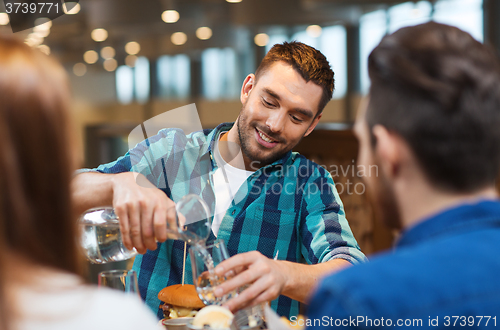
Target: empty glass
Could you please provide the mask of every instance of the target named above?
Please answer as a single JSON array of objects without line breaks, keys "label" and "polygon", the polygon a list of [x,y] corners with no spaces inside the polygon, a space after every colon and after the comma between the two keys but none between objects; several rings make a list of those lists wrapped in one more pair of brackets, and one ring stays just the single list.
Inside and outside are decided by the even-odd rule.
[{"label": "empty glass", "polygon": [[98,274],[98,287],[106,287],[121,291],[126,293],[133,294],[139,296],[137,276],[136,272],[132,270],[110,270],[106,271],[103,271]]},{"label": "empty glass", "polygon": [[[81,244],[84,253],[88,260],[93,263],[98,264],[129,259],[138,254],[135,249],[129,250],[124,246],[121,234],[119,220],[112,207],[101,207],[88,210],[79,218],[79,222],[81,231]],[[199,242],[205,242],[211,232],[210,213],[207,205],[198,195],[190,194],[183,197],[175,204],[176,221],[167,225],[168,238],[183,240],[191,244],[195,244]]]}]

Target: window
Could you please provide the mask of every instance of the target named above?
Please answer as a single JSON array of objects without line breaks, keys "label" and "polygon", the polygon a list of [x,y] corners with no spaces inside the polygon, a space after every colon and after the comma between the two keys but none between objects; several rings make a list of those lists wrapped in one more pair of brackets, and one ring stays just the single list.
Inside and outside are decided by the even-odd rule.
[{"label": "window", "polygon": [[378,44],[387,31],[387,18],[385,10],[379,10],[363,15],[360,21],[360,78],[361,92],[365,94],[368,92],[370,83],[369,80],[367,67],[368,57],[371,52]]},{"label": "window", "polygon": [[149,99],[150,93],[150,69],[149,60],[145,57],[140,57],[136,60],[135,67],[135,92],[136,98],[139,103],[145,103]]},{"label": "window", "polygon": [[331,26],[327,27],[323,27],[319,37],[314,37],[308,34],[305,30],[295,33],[291,39],[302,42],[321,51],[325,56],[330,64],[335,74],[335,90],[333,96],[334,99],[336,99],[344,97],[347,89],[347,63],[346,32],[344,26]]},{"label": "window", "polygon": [[266,54],[275,44],[286,42],[284,41],[289,41],[287,36],[283,33],[269,33],[269,41],[267,45],[264,47],[266,47],[265,52],[266,50]]},{"label": "window", "polygon": [[133,100],[134,92],[134,74],[133,69],[125,65],[121,65],[116,71],[116,88],[118,101],[123,104],[129,104]]},{"label": "window", "polygon": [[420,24],[427,22],[431,19],[432,10],[432,6],[429,2],[425,1],[421,1],[416,3],[408,2],[393,6],[388,10],[389,20],[389,25],[388,32],[392,33],[403,27],[408,26]]},{"label": "window", "polygon": [[183,54],[173,56],[161,56],[157,62],[157,68],[159,88],[159,96],[165,98],[184,99],[189,97],[190,91],[190,60],[188,56]]},{"label": "window", "polygon": [[433,17],[436,22],[455,26],[471,34],[473,37],[482,42],[484,37],[483,24],[483,17],[482,0],[440,0],[435,3],[434,15]]},{"label": "window", "polygon": [[387,10],[379,10],[363,15],[360,21],[360,69],[361,75],[360,80],[362,93],[367,94],[370,84],[367,69],[368,57],[370,53],[379,43],[382,38],[387,32],[392,33],[403,27],[420,24],[432,20],[441,23],[455,26],[471,34],[473,37],[482,42],[484,37],[483,26],[483,17],[482,0],[437,0],[434,5],[434,9],[430,1],[408,2],[392,6]]},{"label": "window", "polygon": [[237,73],[237,63],[235,51],[229,48],[222,49],[214,48],[203,50],[202,57],[202,92],[204,97],[211,100],[222,99],[233,99],[238,98],[241,85],[241,81],[239,81]]},{"label": "window", "polygon": [[343,26],[332,26],[323,28],[320,38],[320,44],[318,48],[325,56],[329,62],[335,74],[335,90],[333,96],[334,100],[345,96],[347,88],[347,64],[346,31]]}]

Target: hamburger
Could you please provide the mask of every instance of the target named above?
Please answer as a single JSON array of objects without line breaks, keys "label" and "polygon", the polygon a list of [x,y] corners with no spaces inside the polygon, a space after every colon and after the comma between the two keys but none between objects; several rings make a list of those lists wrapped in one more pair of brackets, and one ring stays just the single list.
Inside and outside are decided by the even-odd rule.
[{"label": "hamburger", "polygon": [[164,317],[166,319],[171,319],[183,317],[194,317],[198,311],[205,306],[198,296],[194,285],[184,284],[186,285],[177,284],[175,285],[169,286],[163,289],[159,292],[158,297],[161,301],[159,308],[163,311]]}]

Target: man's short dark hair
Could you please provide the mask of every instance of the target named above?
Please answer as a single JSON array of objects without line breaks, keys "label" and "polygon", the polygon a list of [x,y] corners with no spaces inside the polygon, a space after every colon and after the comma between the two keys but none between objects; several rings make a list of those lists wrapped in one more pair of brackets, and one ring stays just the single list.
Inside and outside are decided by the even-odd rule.
[{"label": "man's short dark hair", "polygon": [[312,47],[302,43],[294,41],[289,43],[285,42],[282,44],[276,44],[271,48],[262,61],[255,73],[256,80],[273,64],[277,62],[284,62],[290,64],[302,77],[307,82],[311,81],[323,88],[323,94],[320,101],[318,115],[322,112],[327,103],[331,100],[334,88],[334,73],[331,68],[329,63],[324,55],[319,51]]},{"label": "man's short dark hair", "polygon": [[[403,28],[391,35],[385,37],[369,56],[368,64],[371,82],[369,106],[367,112],[367,121],[371,131],[375,124],[380,124],[403,137],[410,146],[427,177],[436,187],[455,192],[471,192],[493,185],[500,168],[500,66],[494,51],[477,41],[467,33],[454,27],[431,22],[416,26]],[[372,142],[376,143],[372,134]]]}]

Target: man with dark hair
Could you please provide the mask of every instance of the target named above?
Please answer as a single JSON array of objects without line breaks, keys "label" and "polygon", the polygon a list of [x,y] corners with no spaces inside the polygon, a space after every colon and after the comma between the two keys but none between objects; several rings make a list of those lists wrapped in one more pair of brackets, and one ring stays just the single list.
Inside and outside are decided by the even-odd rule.
[{"label": "man with dark hair", "polygon": [[[135,258],[134,267],[138,272],[140,293],[150,307],[157,310],[159,302],[157,294],[165,286],[181,282],[184,257],[184,242],[166,239],[167,208],[187,193],[196,193],[207,202],[212,212],[212,233],[208,243],[217,238],[224,240],[232,257],[218,266],[215,270],[220,276],[233,270],[238,274],[216,288],[214,294],[220,296],[247,285],[249,287],[227,303],[227,307],[234,310],[274,299],[271,305],[279,314],[287,316],[298,314],[298,301],[304,301],[321,275],[365,259],[354,238],[345,217],[343,207],[330,174],[321,167],[290,150],[305,136],[309,135],[321,117],[321,112],[332,94],[334,86],[333,74],[325,57],[318,50],[300,43],[295,42],[273,46],[255,75],[249,74],[243,83],[241,94],[242,108],[235,124],[225,123],[212,130],[199,131],[187,135],[180,129],[163,129],[155,136],[139,144],[117,161],[99,167],[91,173],[81,173],[73,179],[75,203],[80,211],[93,207],[112,204],[120,220],[124,243],[129,248],[135,247],[142,255]],[[186,264],[186,281],[191,282],[191,270],[189,260]],[[138,180],[145,182],[142,186],[137,185]]]},{"label": "man with dark hair", "polygon": [[[358,163],[363,166],[375,163],[379,168],[380,177],[365,177],[367,188],[380,218],[390,227],[403,230],[394,253],[386,253],[373,258],[370,263],[353,267],[324,279],[312,299],[309,308],[310,325],[315,328],[331,323],[353,328],[371,328],[376,326],[453,327],[458,325],[479,328],[500,322],[500,262],[497,255],[500,245],[500,205],[494,183],[500,168],[500,67],[498,59],[490,49],[455,27],[434,23],[428,23],[402,29],[384,38],[369,56],[369,72],[372,84],[367,105],[359,113],[354,129],[360,144]],[[327,315],[327,323],[313,322]]]}]

